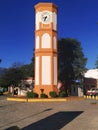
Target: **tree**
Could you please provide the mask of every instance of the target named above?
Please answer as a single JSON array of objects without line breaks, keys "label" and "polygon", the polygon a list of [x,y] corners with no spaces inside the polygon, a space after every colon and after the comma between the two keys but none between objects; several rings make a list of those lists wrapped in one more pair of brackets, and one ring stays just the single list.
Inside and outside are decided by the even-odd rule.
[{"label": "tree", "polygon": [[95,68],[98,69],[98,55],[97,57],[95,65]]},{"label": "tree", "polygon": [[13,85],[14,87],[19,85],[19,84],[24,77],[24,76],[20,68],[10,68],[6,70],[5,73],[3,73],[0,79],[0,84],[4,86],[6,86]]},{"label": "tree", "polygon": [[18,84],[20,84],[22,79],[24,79],[24,77],[23,72],[22,72],[20,67],[16,67],[16,65],[14,68],[14,66],[10,68],[5,71],[5,73],[3,73],[0,77],[0,85],[5,87],[12,86],[13,90],[12,88],[13,92],[12,90],[12,95],[14,95],[14,88],[18,86],[20,85]]},{"label": "tree", "polygon": [[8,86],[14,84],[12,85],[17,86],[20,82],[22,80],[29,77],[34,77],[34,58],[32,58],[32,62],[29,64],[24,64],[20,62],[14,62],[10,68],[6,69],[4,69],[3,73],[1,70],[0,73],[1,71],[0,75],[1,73],[0,78],[0,85],[4,86]]},{"label": "tree", "polygon": [[21,69],[23,73],[25,78],[30,77],[34,77],[34,57],[33,57],[30,64],[28,64],[21,66]]},{"label": "tree", "polygon": [[24,65],[21,67],[21,71],[22,70],[25,77],[25,78],[30,77],[34,77],[34,71],[35,61],[34,50],[36,49],[33,49],[33,56],[31,60],[31,63],[29,64]]},{"label": "tree", "polygon": [[79,79],[81,79],[85,70],[86,70],[85,65],[86,67],[87,58],[85,58],[85,57],[82,50],[80,42],[78,40],[69,38],[63,38],[59,40],[58,41],[58,62],[59,76],[59,80],[60,80],[67,83],[66,84],[67,88],[68,86],[67,85],[72,84],[72,81]]}]

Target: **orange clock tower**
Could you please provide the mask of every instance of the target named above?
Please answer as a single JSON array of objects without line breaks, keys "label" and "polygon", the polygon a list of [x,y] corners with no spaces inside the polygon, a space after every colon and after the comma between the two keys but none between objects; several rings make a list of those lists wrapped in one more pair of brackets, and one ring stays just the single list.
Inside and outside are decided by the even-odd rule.
[{"label": "orange clock tower", "polygon": [[58,74],[57,65],[57,6],[55,4],[51,3],[37,3],[39,4],[35,5],[36,18],[35,27],[35,81],[34,92],[38,93],[39,95],[41,94],[41,90],[43,90],[43,92],[49,96],[49,92],[52,91],[56,91],[54,92],[58,93],[57,84],[57,78]]}]

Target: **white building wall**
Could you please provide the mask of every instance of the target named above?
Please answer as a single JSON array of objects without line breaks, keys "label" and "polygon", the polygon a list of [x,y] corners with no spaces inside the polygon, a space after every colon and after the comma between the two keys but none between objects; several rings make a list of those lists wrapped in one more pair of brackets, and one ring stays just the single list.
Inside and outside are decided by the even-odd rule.
[{"label": "white building wall", "polygon": [[48,33],[46,33],[42,35],[42,43],[41,41],[42,45],[42,48],[50,48],[51,47],[50,42],[51,38],[50,40],[50,37]]},{"label": "white building wall", "polygon": [[35,59],[35,66],[36,64],[35,71],[35,85],[39,85],[39,57],[38,55]]},{"label": "white building wall", "polygon": [[42,85],[50,85],[51,83],[51,78],[50,80],[51,74],[50,76],[51,72],[50,74],[51,70],[50,60],[50,56],[42,56]]},{"label": "white building wall", "polygon": [[39,29],[39,25],[40,19],[41,15],[40,17],[40,12],[38,12],[37,11],[36,15],[35,19],[36,17],[35,21],[36,25],[35,26],[37,31]]}]

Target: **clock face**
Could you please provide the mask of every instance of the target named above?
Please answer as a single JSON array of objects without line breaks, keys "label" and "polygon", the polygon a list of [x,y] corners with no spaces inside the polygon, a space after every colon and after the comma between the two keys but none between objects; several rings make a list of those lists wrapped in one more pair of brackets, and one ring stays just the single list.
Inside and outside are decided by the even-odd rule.
[{"label": "clock face", "polygon": [[42,22],[47,24],[48,23],[50,22],[50,16],[49,12],[45,11],[43,13],[42,11],[41,18]]}]

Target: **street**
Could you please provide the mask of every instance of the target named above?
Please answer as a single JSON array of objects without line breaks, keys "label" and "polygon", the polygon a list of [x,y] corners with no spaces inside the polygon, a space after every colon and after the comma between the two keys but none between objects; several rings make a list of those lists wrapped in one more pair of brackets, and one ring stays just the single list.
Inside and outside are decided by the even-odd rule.
[{"label": "street", "polygon": [[35,102],[30,103],[24,102],[15,102],[7,101],[5,96],[0,96],[0,130],[15,130],[12,128],[18,128],[22,130],[98,130],[98,101],[86,99],[87,100],[73,100],[65,102]]}]

